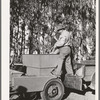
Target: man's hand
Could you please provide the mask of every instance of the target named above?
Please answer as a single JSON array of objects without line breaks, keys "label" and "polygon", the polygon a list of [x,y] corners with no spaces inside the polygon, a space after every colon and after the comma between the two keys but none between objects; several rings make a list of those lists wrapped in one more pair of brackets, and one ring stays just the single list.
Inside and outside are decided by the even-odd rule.
[{"label": "man's hand", "polygon": [[54,48],[50,54],[59,54],[60,50],[59,52],[59,49],[55,49],[54,51]]}]

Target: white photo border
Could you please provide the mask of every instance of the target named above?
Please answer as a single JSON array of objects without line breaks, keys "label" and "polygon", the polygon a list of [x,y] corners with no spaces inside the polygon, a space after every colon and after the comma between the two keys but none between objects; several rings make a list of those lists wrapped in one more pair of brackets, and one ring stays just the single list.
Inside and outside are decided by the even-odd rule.
[{"label": "white photo border", "polygon": [[[10,37],[10,0],[1,0],[1,100],[9,100],[9,76],[10,78],[9,73],[9,50],[10,50],[9,46],[10,42],[9,43],[10,39],[9,41]],[[98,66],[99,62],[99,0],[96,0],[96,93],[95,100],[99,100],[98,95],[99,97],[99,87],[98,89],[99,85],[98,83],[99,81],[99,64]]]}]

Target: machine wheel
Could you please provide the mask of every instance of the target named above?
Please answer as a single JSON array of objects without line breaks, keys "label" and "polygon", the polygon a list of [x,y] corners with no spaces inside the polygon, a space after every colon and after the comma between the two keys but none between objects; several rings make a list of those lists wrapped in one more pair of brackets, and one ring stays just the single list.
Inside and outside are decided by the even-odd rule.
[{"label": "machine wheel", "polygon": [[42,91],[41,93],[41,98],[44,100],[61,100],[64,94],[64,87],[60,79],[52,79],[48,81],[44,87],[43,93]]}]

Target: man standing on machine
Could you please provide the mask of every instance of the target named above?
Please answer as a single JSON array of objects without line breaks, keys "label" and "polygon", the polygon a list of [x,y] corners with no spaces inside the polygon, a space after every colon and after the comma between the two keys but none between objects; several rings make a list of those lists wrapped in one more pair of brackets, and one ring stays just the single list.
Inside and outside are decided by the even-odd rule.
[{"label": "man standing on machine", "polygon": [[71,32],[67,31],[63,25],[58,25],[55,30],[54,32],[57,34],[59,34],[59,37],[56,43],[55,43],[52,51],[51,54],[59,54],[59,58],[57,62],[58,62],[58,65],[56,69],[52,71],[52,74],[58,76],[60,76],[62,71],[63,63],[64,63],[67,74],[69,74],[73,75],[73,71],[71,61],[71,51],[72,53],[71,48],[72,44],[71,37]]}]

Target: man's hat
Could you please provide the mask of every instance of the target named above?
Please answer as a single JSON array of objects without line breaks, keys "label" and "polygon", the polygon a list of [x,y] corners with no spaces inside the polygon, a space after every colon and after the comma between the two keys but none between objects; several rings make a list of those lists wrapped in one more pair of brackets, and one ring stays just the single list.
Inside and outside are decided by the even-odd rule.
[{"label": "man's hat", "polygon": [[65,26],[63,25],[59,25],[55,27],[55,31],[59,31],[60,30],[65,29]]}]

